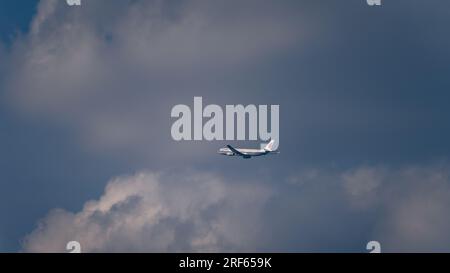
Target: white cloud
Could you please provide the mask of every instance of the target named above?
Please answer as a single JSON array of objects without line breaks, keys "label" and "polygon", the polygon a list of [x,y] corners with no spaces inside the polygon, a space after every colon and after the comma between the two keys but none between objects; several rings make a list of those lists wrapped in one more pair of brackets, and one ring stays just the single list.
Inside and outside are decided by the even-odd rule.
[{"label": "white cloud", "polygon": [[342,179],[344,190],[348,194],[350,199],[355,207],[362,207],[369,206],[378,201],[377,199],[379,198],[378,193],[385,177],[385,172],[384,168],[378,167],[368,167],[364,166],[353,170],[348,171],[342,174],[340,178]]},{"label": "white cloud", "polygon": [[[372,166],[367,165],[344,170],[316,169],[303,171],[288,178],[287,182],[300,188],[303,199],[313,196],[314,202],[310,200],[305,201],[299,200],[297,206],[303,208],[309,206],[308,215],[316,215],[312,218],[303,217],[300,221],[305,222],[299,226],[309,226],[308,222],[317,217],[330,217],[323,224],[333,228],[327,229],[327,236],[335,239],[340,236],[338,230],[351,230],[358,234],[347,234],[343,241],[353,242],[354,236],[380,241],[384,251],[394,252],[399,251],[413,252],[430,251],[450,251],[450,215],[448,211],[450,204],[450,165],[445,163],[407,166],[402,167]],[[332,215],[316,203],[330,204],[330,199],[332,207],[340,208],[338,215]],[[348,223],[337,226],[332,222],[347,219]],[[309,237],[320,238],[319,234],[312,232]],[[312,247],[320,242],[308,242]],[[320,232],[324,232],[322,227],[316,227]],[[365,242],[360,242],[362,252]],[[362,225],[360,223],[371,223]]]},{"label": "white cloud", "polygon": [[29,252],[63,252],[67,242],[75,240],[80,242],[84,252],[108,252],[129,251],[133,252],[150,251],[164,252],[169,251],[240,251],[256,249],[258,245],[259,233],[262,225],[261,214],[271,192],[260,185],[227,183],[216,175],[204,173],[186,173],[178,175],[167,175],[148,172],[143,172],[132,176],[117,178],[108,183],[104,193],[98,200],[87,202],[79,213],[73,213],[59,209],[53,210],[41,221],[36,229],[24,239],[23,250]]},{"label": "white cloud", "polygon": [[81,212],[73,213],[62,210],[53,210],[24,241],[24,250],[30,252],[63,251],[66,241],[77,240],[81,242],[86,252],[107,251],[270,251],[341,251],[350,249],[364,252],[367,241],[376,240],[381,242],[383,251],[450,251],[450,219],[447,209],[450,205],[450,167],[447,163],[425,166],[412,166],[395,168],[375,166],[363,166],[342,171],[323,169],[306,170],[288,178],[289,187],[268,188],[260,183],[237,182],[229,183],[219,176],[207,173],[159,174],[144,172],[136,175],[114,179],[107,186],[104,194],[96,201],[87,202]]},{"label": "white cloud", "polygon": [[383,194],[380,198],[380,205],[383,209],[383,215],[379,220],[375,229],[375,233],[385,245],[386,248],[395,251],[421,252],[422,251],[450,251],[450,217],[448,211],[450,204],[450,167],[446,164],[439,164],[432,166],[415,166],[404,168],[390,172],[388,177],[383,181]]}]

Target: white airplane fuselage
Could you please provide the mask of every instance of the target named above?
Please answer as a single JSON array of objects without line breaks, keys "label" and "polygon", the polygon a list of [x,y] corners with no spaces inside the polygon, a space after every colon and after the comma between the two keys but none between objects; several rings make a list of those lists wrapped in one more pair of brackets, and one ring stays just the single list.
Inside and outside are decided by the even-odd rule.
[{"label": "white airplane fuselage", "polygon": [[273,151],[271,148],[273,144],[272,140],[270,145],[270,143],[263,149],[251,149],[235,148],[227,144],[227,148],[222,148],[217,152],[220,154],[228,156],[240,156],[247,159],[253,157],[257,156],[261,156],[269,154],[276,154],[280,153],[277,151]]},{"label": "white airplane fuselage", "polygon": [[[262,150],[258,149],[244,149],[236,148],[239,152],[245,155],[252,156],[260,156],[269,153],[269,151]],[[228,148],[221,148],[219,151],[220,154],[230,156],[240,156],[232,151]]]}]

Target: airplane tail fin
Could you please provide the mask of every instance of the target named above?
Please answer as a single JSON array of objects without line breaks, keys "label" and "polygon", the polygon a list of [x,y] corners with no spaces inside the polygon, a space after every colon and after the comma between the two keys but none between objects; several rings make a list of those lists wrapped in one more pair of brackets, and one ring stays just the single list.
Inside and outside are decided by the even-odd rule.
[{"label": "airplane tail fin", "polygon": [[272,152],[270,151],[273,151],[273,147],[275,140],[271,140],[264,148],[264,150]]}]

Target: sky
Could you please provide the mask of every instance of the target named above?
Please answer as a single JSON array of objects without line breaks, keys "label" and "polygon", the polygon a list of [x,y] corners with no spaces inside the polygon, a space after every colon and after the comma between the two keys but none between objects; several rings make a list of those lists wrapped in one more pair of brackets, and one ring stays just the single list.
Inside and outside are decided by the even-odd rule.
[{"label": "sky", "polygon": [[[402,0],[382,2],[382,6],[372,7],[361,0],[337,1],[199,1],[83,0],[80,7],[71,7],[59,0],[21,1],[4,0],[0,7],[0,252],[65,252],[67,242],[77,240],[86,252],[366,252],[366,242],[377,240],[385,252],[450,252],[450,219],[447,209],[450,204],[450,125],[448,121],[450,39],[448,33],[450,7],[447,1]],[[280,105],[280,154],[247,160],[218,155],[216,150],[229,144],[239,147],[259,147],[260,141],[174,141],[170,133],[173,120],[170,115],[172,107],[179,104],[193,105],[195,96],[202,96],[204,104]]]}]

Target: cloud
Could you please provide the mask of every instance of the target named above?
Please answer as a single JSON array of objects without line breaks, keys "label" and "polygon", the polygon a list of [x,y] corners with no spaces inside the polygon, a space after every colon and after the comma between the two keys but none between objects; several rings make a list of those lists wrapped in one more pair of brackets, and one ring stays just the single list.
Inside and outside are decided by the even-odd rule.
[{"label": "cloud", "polygon": [[384,181],[386,172],[383,168],[379,167],[368,167],[364,166],[362,167],[348,171],[342,174],[340,178],[342,179],[344,189],[347,194],[352,202],[354,206],[360,207],[369,206],[374,202],[376,202],[378,197],[378,192]]},{"label": "cloud", "polygon": [[[169,150],[173,147],[170,136],[160,129],[165,128],[165,132],[170,132],[170,110],[173,105],[190,102],[193,96],[207,92],[210,99],[222,96],[223,88],[217,88],[217,79],[227,74],[242,75],[247,67],[255,65],[299,43],[303,30],[297,23],[299,17],[287,6],[248,1],[236,5],[227,1],[212,4],[207,1],[174,2],[170,1],[86,1],[80,9],[69,8],[62,0],[41,0],[29,32],[16,40],[13,46],[9,68],[7,88],[8,101],[18,111],[72,128],[90,151],[101,150],[125,152],[135,155],[148,155],[151,151],[144,148],[155,142]],[[239,90],[227,90],[227,97],[233,93],[240,94]]]},{"label": "cloud", "polygon": [[[307,247],[297,246],[307,252],[308,248],[322,251],[328,249],[335,251],[354,249],[355,244],[359,245],[355,251],[364,251],[365,242],[372,240],[379,240],[385,252],[395,252],[450,251],[450,218],[448,211],[450,204],[450,166],[446,163],[437,163],[426,165],[412,165],[400,167],[394,167],[375,165],[364,165],[345,170],[327,169],[317,169],[305,170],[287,178],[287,183],[299,188],[295,209],[301,210],[302,218],[290,223],[308,231],[304,233],[304,238],[297,239]],[[291,239],[296,238],[292,232]],[[324,244],[324,248],[316,248]],[[307,237],[314,238],[312,242]]]},{"label": "cloud", "polygon": [[[251,183],[238,184],[217,174],[170,175],[147,172],[111,181],[100,200],[90,202],[79,212],[73,213],[63,210],[53,210],[24,241],[24,251],[63,251],[67,241],[80,240],[85,251],[194,251],[279,249],[292,251],[363,250],[368,240],[380,240],[384,251],[415,251],[450,250],[449,219],[446,212],[450,200],[449,191],[448,165],[396,167],[368,165],[339,170],[320,167],[295,174],[286,179],[289,185],[278,184],[283,172],[299,167],[298,153],[312,161],[318,158],[329,160],[380,158],[411,155],[410,146],[400,139],[411,136],[411,115],[415,113],[419,125],[423,119],[423,110],[413,111],[408,107],[403,117],[402,104],[393,108],[390,95],[387,109],[382,102],[373,103],[372,87],[358,88],[371,83],[365,77],[355,77],[354,70],[365,75],[372,75],[361,64],[361,60],[372,61],[365,52],[377,52],[352,41],[356,31],[346,32],[353,23],[345,20],[347,14],[361,14],[349,8],[339,16],[315,16],[319,21],[308,21],[303,10],[322,15],[325,9],[307,9],[315,4],[241,1],[238,5],[230,1],[116,1],[84,1],[82,9],[72,9],[59,0],[43,0],[27,34],[17,39],[8,52],[5,70],[7,103],[18,111],[72,128],[86,150],[116,151],[126,165],[130,154],[149,155],[142,161],[156,169],[158,165],[195,164],[198,157],[208,160],[209,166],[233,167],[235,176],[252,176],[261,172],[271,178],[276,188],[276,201],[268,201],[267,190]],[[249,161],[244,164],[229,161],[211,165],[213,148],[207,144],[175,143],[170,138],[170,109],[175,104],[191,102],[193,96],[207,94],[208,103],[253,103],[261,98],[284,101],[288,129],[284,138],[290,149],[279,158]],[[321,23],[327,25],[323,39],[308,39],[317,49],[304,52],[298,48],[310,27],[318,27]],[[423,150],[419,144],[414,156],[431,154]],[[264,73],[263,63],[275,69]],[[396,58],[387,58],[395,62],[385,67],[397,67]],[[322,81],[323,75],[335,75],[327,81]],[[270,202],[263,218],[259,213]],[[340,56],[334,61],[335,45]],[[306,95],[317,94],[317,102]],[[359,33],[367,34],[365,23]],[[346,92],[335,93],[336,86]],[[373,145],[374,135],[380,145]],[[265,88],[256,82],[269,83]],[[348,68],[335,73],[340,66]],[[392,132],[399,136],[392,141]],[[379,109],[387,110],[381,116]],[[332,20],[323,23],[324,17]]]},{"label": "cloud", "polygon": [[384,242],[385,248],[395,251],[417,252],[440,251],[450,251],[450,218],[448,213],[448,209],[450,205],[450,169],[447,163],[430,166],[413,166],[390,172],[387,177],[383,180],[383,189],[381,193],[378,207],[382,207],[383,215],[379,220],[375,229],[375,234],[379,237],[381,242]]},{"label": "cloud", "polygon": [[161,174],[150,172],[142,172],[135,175],[116,178],[109,182],[103,195],[97,200],[86,202],[81,212],[73,213],[60,209],[53,210],[41,221],[36,229],[24,239],[23,249],[27,252],[64,252],[67,242],[75,240],[80,242],[84,252],[130,252],[205,251],[240,251],[257,249],[259,234],[261,227],[261,214],[271,193],[269,189],[249,183],[231,184],[226,182],[219,176],[207,173]]},{"label": "cloud", "polygon": [[450,206],[450,166],[446,164],[433,164],[426,166],[413,166],[395,167],[366,165],[345,170],[321,169],[304,170],[285,179],[289,185],[268,188],[264,182],[233,181],[212,173],[193,173],[165,174],[149,172],[142,172],[133,176],[118,177],[109,182],[104,193],[98,200],[87,202],[81,211],[74,213],[59,209],[51,211],[24,240],[23,249],[28,252],[62,252],[68,241],[75,240],[80,241],[85,252],[152,251],[296,251],[351,251],[364,252],[366,242],[373,240],[379,241],[384,252],[450,251],[450,218],[446,209]]}]

